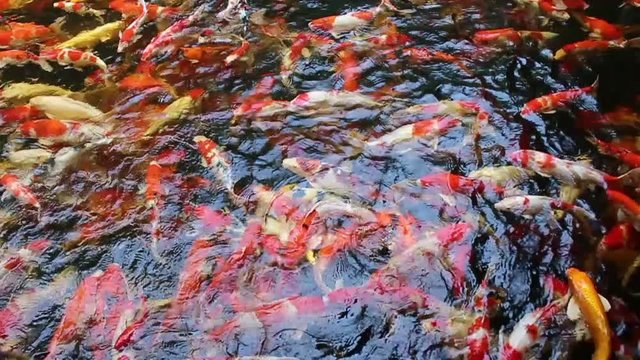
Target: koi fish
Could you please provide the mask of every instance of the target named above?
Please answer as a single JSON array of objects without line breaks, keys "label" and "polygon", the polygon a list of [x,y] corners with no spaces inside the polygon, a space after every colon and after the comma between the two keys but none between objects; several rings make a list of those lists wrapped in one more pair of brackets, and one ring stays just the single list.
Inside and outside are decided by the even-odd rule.
[{"label": "koi fish", "polygon": [[63,96],[38,96],[30,99],[28,104],[46,114],[48,118],[53,118],[73,120],[99,120],[103,118],[105,114],[98,109],[84,102],[76,100]]},{"label": "koi fish", "polygon": [[634,200],[625,194],[619,191],[609,189],[606,193],[609,199],[615,206],[619,208],[618,216],[619,220],[627,219],[633,222],[636,229],[640,229],[640,205]]},{"label": "koi fish", "polygon": [[484,167],[468,174],[469,178],[477,179],[490,182],[506,188],[512,187],[521,183],[534,175],[534,171],[513,166],[501,166],[497,167]]},{"label": "koi fish", "polygon": [[522,109],[520,113],[523,117],[533,113],[554,113],[557,109],[562,108],[577,100],[580,96],[597,91],[598,81],[597,79],[592,85],[582,88],[567,90],[539,97],[528,102]]},{"label": "koi fish", "polygon": [[30,243],[26,246],[14,252],[10,252],[4,255],[2,259],[0,259],[0,279],[4,280],[7,274],[11,272],[22,271],[26,269],[30,264],[35,262],[40,255],[51,246],[51,242],[45,238],[40,240],[37,240]]},{"label": "koi fish", "polygon": [[0,109],[0,126],[10,123],[16,122],[20,122],[36,118],[40,118],[44,115],[37,109],[29,105],[23,105],[5,109]]},{"label": "koi fish", "polygon": [[583,0],[542,0],[540,1],[548,3],[556,10],[586,10],[590,5]]},{"label": "koi fish", "polygon": [[287,101],[283,101],[268,99],[257,100],[253,98],[248,98],[237,107],[234,109],[233,114],[232,124],[235,124],[241,118],[253,118],[257,119],[268,118],[284,115],[290,112],[289,108],[291,104]]},{"label": "koi fish", "polygon": [[231,173],[231,163],[227,154],[221,151],[221,150],[215,142],[203,136],[197,136],[192,140],[195,142],[202,157],[202,165],[206,167],[212,168],[217,178],[222,184],[226,190],[233,194],[234,184]]},{"label": "koi fish", "polygon": [[505,188],[490,183],[486,183],[481,180],[466,177],[448,172],[442,172],[440,173],[429,174],[422,177],[417,181],[419,186],[426,187],[437,187],[445,191],[459,193],[469,196],[473,196],[474,194],[487,195],[495,195],[499,197],[503,196],[505,192]]},{"label": "koi fish", "polygon": [[32,138],[36,138],[46,142],[77,144],[81,143],[90,142],[106,138],[106,130],[96,125],[89,124],[72,121],[65,121],[54,119],[40,119],[38,120],[30,120],[22,123],[19,129],[23,136]]},{"label": "koi fish", "polygon": [[554,38],[558,36],[558,33],[535,31],[521,31],[510,28],[503,28],[501,29],[495,29],[478,31],[473,36],[473,42],[478,45],[505,46],[512,46],[520,44],[525,40],[534,40],[539,42],[543,42]]},{"label": "koi fish", "polygon": [[38,56],[30,52],[21,50],[8,50],[4,51],[0,51],[0,68],[3,68],[8,65],[21,66],[27,63],[34,63],[40,66],[44,70],[49,72],[53,70],[51,66],[46,62],[41,60]]},{"label": "koi fish", "polygon": [[309,28],[314,31],[322,31],[330,33],[332,36],[337,37],[342,33],[350,32],[369,25],[381,14],[387,9],[395,11],[400,11],[388,0],[382,0],[380,4],[375,8],[367,10],[356,11],[345,13],[347,14],[329,16],[313,20],[308,24]]},{"label": "koi fish", "polygon": [[247,40],[243,40],[241,45],[225,58],[223,62],[225,66],[229,66],[233,63],[239,60],[247,59],[247,55],[250,49],[250,44]]},{"label": "koi fish", "polygon": [[196,30],[189,30],[189,27],[196,21],[200,19],[206,7],[205,4],[194,10],[191,15],[184,19],[175,22],[162,32],[157,35],[143,50],[141,59],[144,61],[151,61],[153,57],[160,53],[164,56],[172,54],[179,48],[176,45],[177,39],[186,35]]},{"label": "koi fish", "polygon": [[457,57],[453,55],[423,47],[424,48],[409,48],[403,50],[403,55],[410,58],[413,62],[424,62],[439,61],[451,63],[456,65],[468,74],[473,75],[473,71],[469,69],[463,61]]},{"label": "koi fish", "polygon": [[462,124],[461,120],[448,117],[437,117],[431,119],[421,120],[412,124],[405,125],[395,130],[376,139],[365,143],[369,146],[379,146],[377,145],[389,146],[397,144],[401,142],[413,139],[420,139],[427,140],[434,139],[447,133],[449,130]]},{"label": "koi fish", "polygon": [[0,5],[0,11],[2,12],[10,10],[20,9],[28,5],[34,1],[35,0],[10,0],[6,1],[3,1]]},{"label": "koi fish", "polygon": [[145,0],[139,0],[140,8],[141,6],[142,11],[135,20],[128,25],[125,30],[120,33],[118,46],[117,49],[118,52],[123,52],[123,51],[141,38],[140,30],[143,24],[147,21],[148,17],[148,9]]},{"label": "koi fish", "polygon": [[309,47],[313,46],[315,47],[333,43],[333,40],[327,37],[311,33],[300,33],[294,38],[290,47],[283,52],[282,57],[282,61],[280,71],[284,83],[290,85],[291,81],[290,77],[300,58],[312,56]]},{"label": "koi fish", "polygon": [[569,268],[566,273],[569,281],[572,297],[584,319],[589,330],[594,339],[596,349],[592,357],[593,360],[605,360],[611,358],[611,349],[612,331],[609,325],[601,298],[589,276],[585,273],[575,268]]},{"label": "koi fish", "polygon": [[602,153],[614,156],[628,166],[632,168],[636,168],[640,167],[640,154],[637,154],[613,143],[608,143],[598,139],[594,139],[595,144]]},{"label": "koi fish", "polygon": [[86,87],[95,87],[101,85],[105,85],[108,80],[108,73],[101,69],[98,69],[86,76],[84,83]]},{"label": "koi fish", "polygon": [[27,102],[32,98],[37,96],[54,95],[70,95],[72,92],[57,86],[44,84],[14,83],[3,88],[0,95],[4,100],[12,103]]},{"label": "koi fish", "polygon": [[574,16],[589,33],[589,37],[593,39],[600,40],[615,40],[623,38],[624,35],[622,30],[618,27],[604,20],[598,18],[587,16],[580,14],[575,14]]},{"label": "koi fish", "polygon": [[624,47],[625,42],[621,40],[586,40],[568,44],[564,46],[555,53],[554,58],[556,60],[561,60],[569,56],[574,56],[589,53],[595,53],[604,51],[610,49],[620,49]]},{"label": "koi fish", "polygon": [[89,7],[85,3],[81,2],[65,1],[58,1],[53,4],[54,8],[63,10],[69,13],[75,13],[80,15],[84,15],[88,14],[96,17],[100,17],[104,15],[105,11],[93,9]]},{"label": "koi fish", "polygon": [[39,287],[20,294],[15,294],[7,304],[0,311],[0,337],[3,341],[0,345],[0,350],[5,351],[14,351],[22,349],[28,339],[32,333],[32,324],[58,307],[64,306],[68,298],[72,295],[73,291],[77,285],[78,275],[77,270],[73,268],[67,268],[54,278],[53,280],[43,287]]},{"label": "koi fish", "polygon": [[613,226],[603,237],[600,244],[603,250],[630,249],[636,249],[640,243],[640,233],[634,229],[633,223],[627,222],[622,222]]},{"label": "koi fish", "polygon": [[609,182],[614,182],[617,178],[609,175],[593,168],[590,164],[560,159],[549,154],[533,150],[519,150],[512,153],[508,156],[509,160],[515,165],[535,172],[543,176],[552,177],[565,184],[575,186],[582,184],[589,185],[596,185],[606,189]]},{"label": "koi fish", "polygon": [[504,360],[519,360],[524,359],[528,350],[535,345],[544,330],[545,324],[549,323],[553,316],[561,310],[566,300],[559,299],[524,316],[517,323],[502,350],[500,358]]},{"label": "koi fish", "polygon": [[119,315],[119,309],[127,296],[127,288],[126,279],[119,264],[111,264],[103,271],[99,270],[84,279],[72,297],[67,303],[63,317],[53,335],[48,347],[48,354],[45,359],[50,360],[61,358],[71,345],[75,346],[75,342],[92,331],[102,330],[106,332],[99,338],[93,338],[97,341],[104,340],[111,342],[111,338],[105,339],[109,332],[112,336],[116,323],[112,329],[107,329],[106,323],[110,316],[117,321],[119,317],[113,317],[112,311]]},{"label": "koi fish", "polygon": [[32,23],[26,23],[10,22],[6,25],[6,29],[0,29],[0,47],[9,47],[14,48],[23,46],[35,42],[40,42],[52,36],[51,30],[45,26]]},{"label": "koi fish", "polygon": [[7,156],[7,158],[11,164],[21,167],[29,167],[41,164],[47,161],[53,157],[53,153],[47,150],[43,149],[27,149],[10,152]]},{"label": "koi fish", "polygon": [[526,217],[531,217],[543,213],[549,213],[553,210],[561,210],[570,212],[582,219],[594,220],[594,217],[581,207],[556,199],[544,196],[530,195],[524,196],[514,196],[505,198],[494,205],[497,210],[507,212]]},{"label": "koi fish", "polygon": [[142,5],[142,1],[138,1],[122,0],[113,0],[109,2],[109,8],[122,14],[126,18],[132,18],[130,17],[139,18],[145,11],[145,6],[146,8],[147,16],[149,21],[154,21],[160,18],[164,19],[180,14],[180,8],[161,6],[154,4],[148,4]]},{"label": "koi fish", "polygon": [[188,95],[177,99],[165,108],[158,117],[157,119],[154,119],[144,134],[144,136],[149,136],[156,133],[169,124],[192,112],[196,107],[198,98],[203,92],[194,92],[193,95]]},{"label": "koi fish", "polygon": [[421,119],[448,116],[458,117],[462,120],[469,115],[476,115],[474,125],[480,125],[486,123],[490,117],[488,112],[482,108],[480,104],[474,101],[466,100],[444,100],[438,102],[414,105],[410,107],[397,111],[391,115],[392,124],[398,126],[404,125],[408,122],[413,122],[415,118]]},{"label": "koi fish", "polygon": [[102,25],[91,30],[83,31],[72,38],[56,45],[55,48],[60,49],[89,49],[93,48],[100,43],[110,41],[116,39],[120,31],[125,27],[125,23],[122,21],[116,21]]},{"label": "koi fish", "polygon": [[376,101],[372,98],[368,96],[353,92],[343,91],[325,91],[319,90],[300,94],[290,101],[289,106],[290,111],[298,113],[306,111],[311,111],[324,108],[344,108],[365,107],[372,108],[379,107],[383,105]]},{"label": "koi fish", "polygon": [[18,176],[9,173],[5,173],[0,176],[0,183],[9,193],[23,204],[28,205],[35,207],[39,212],[41,208],[40,203],[35,195],[27,186],[22,184]]},{"label": "koi fish", "polygon": [[107,72],[107,66],[104,61],[90,52],[87,52],[70,48],[65,48],[59,47],[56,49],[48,49],[40,51],[40,59],[56,62],[61,65],[70,65],[77,69],[88,67],[95,66]]},{"label": "koi fish", "polygon": [[342,89],[345,91],[357,91],[359,87],[359,81],[361,74],[360,64],[354,51],[347,49],[338,52],[337,54],[339,61],[338,65],[336,66],[337,74],[342,77],[343,84]]}]

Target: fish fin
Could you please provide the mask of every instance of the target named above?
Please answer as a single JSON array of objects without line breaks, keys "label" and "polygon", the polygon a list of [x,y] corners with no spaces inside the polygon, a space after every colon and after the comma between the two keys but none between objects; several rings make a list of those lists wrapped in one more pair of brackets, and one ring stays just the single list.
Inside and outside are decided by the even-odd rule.
[{"label": "fish fin", "polygon": [[554,109],[552,110],[550,110],[542,112],[544,114],[554,114],[558,111]]},{"label": "fish fin", "polygon": [[35,62],[42,68],[42,70],[49,72],[52,72],[53,70],[52,66],[45,60],[39,60]]},{"label": "fish fin", "polygon": [[593,83],[588,88],[588,92],[590,92],[597,93],[599,85],[599,75],[597,75],[597,76]]},{"label": "fish fin", "polygon": [[576,321],[582,318],[582,314],[574,298],[575,297],[571,297],[567,305],[566,314],[569,319],[573,321]]},{"label": "fish fin", "polygon": [[598,295],[600,300],[604,308],[605,312],[608,312],[611,308],[610,302],[603,296],[599,294]]},{"label": "fish fin", "polygon": [[620,185],[625,186],[632,186],[640,184],[640,168],[635,168],[617,177],[614,177],[610,182]]}]

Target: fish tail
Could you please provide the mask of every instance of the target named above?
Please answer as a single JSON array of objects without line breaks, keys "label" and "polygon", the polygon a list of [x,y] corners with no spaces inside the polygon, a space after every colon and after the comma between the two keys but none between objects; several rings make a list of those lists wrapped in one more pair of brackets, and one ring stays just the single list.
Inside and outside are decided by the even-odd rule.
[{"label": "fish tail", "polygon": [[598,89],[599,85],[599,75],[598,75],[592,85],[588,86],[586,90],[587,92],[597,94]]}]

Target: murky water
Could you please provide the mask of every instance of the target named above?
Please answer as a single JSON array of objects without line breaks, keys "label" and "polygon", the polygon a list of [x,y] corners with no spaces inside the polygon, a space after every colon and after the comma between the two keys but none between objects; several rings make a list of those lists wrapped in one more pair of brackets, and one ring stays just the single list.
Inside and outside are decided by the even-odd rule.
[{"label": "murky water", "polygon": [[[44,357],[80,280],[118,263],[127,283],[115,280],[88,297],[68,339],[56,349],[56,359],[195,359],[263,355],[301,358],[445,359],[466,357],[468,328],[477,315],[473,300],[482,295],[484,279],[496,306],[490,313],[490,358],[499,358],[502,344],[520,317],[554,300],[545,278],[565,279],[565,270],[573,265],[590,272],[600,292],[613,303],[609,318],[617,343],[625,343],[635,359],[639,328],[636,277],[625,288],[620,281],[634,252],[614,255],[608,263],[596,255],[599,238],[617,221],[603,189],[585,190],[575,203],[596,216],[586,227],[574,216],[524,218],[494,209],[501,196],[488,191],[463,194],[446,187],[416,185],[416,178],[446,171],[464,176],[488,166],[510,165],[507,155],[518,149],[537,149],[565,159],[590,159],[595,168],[618,175],[627,170],[611,157],[603,156],[589,140],[591,130],[608,139],[638,134],[633,128],[584,129],[575,115],[587,110],[605,113],[623,105],[640,111],[640,48],[617,49],[558,63],[552,56],[561,46],[587,37],[576,21],[544,24],[530,11],[518,11],[511,1],[434,1],[426,4],[396,3],[409,14],[390,12],[385,16],[412,39],[410,44],[358,51],[359,93],[369,95],[379,104],[344,108],[324,104],[309,111],[262,118],[233,117],[238,104],[255,95],[257,86],[271,77],[276,83],[262,97],[289,101],[302,92],[343,88],[345,81],[336,70],[341,61],[332,46],[312,48],[295,66],[288,82],[281,79],[281,58],[293,38],[265,35],[267,26],[228,26],[214,17],[226,4],[212,5],[211,15],[193,25],[200,29],[211,25],[232,50],[241,45],[231,32],[250,42],[249,54],[227,67],[222,64],[230,50],[202,62],[189,62],[181,51],[156,61],[153,77],[166,81],[167,87],[108,91],[110,84],[85,89],[84,79],[93,71],[55,65],[55,72],[44,72],[36,65],[3,68],[2,82],[50,83],[87,94],[82,99],[108,113],[112,141],[79,149],[81,157],[56,175],[51,162],[18,170],[6,160],[12,149],[38,147],[36,139],[23,139],[12,124],[2,126],[5,169],[28,181],[42,208],[39,212],[7,195],[3,197],[0,236],[5,256],[41,238],[51,243],[25,267],[0,276],[0,304],[13,334],[0,338],[0,349],[39,359]],[[399,119],[392,114],[409,106],[444,100],[463,100],[477,103],[490,117],[484,126],[458,126],[433,141],[415,139],[392,146],[368,147],[363,143],[417,119]],[[249,13],[266,8],[269,19],[282,19],[287,32],[306,32],[310,20],[377,6],[376,1],[249,1]],[[591,342],[577,339],[574,325],[561,313],[548,324],[527,358],[587,358],[591,352]],[[116,82],[135,72],[143,48],[156,33],[156,20],[142,27],[143,38],[121,55],[116,52],[117,40],[97,45],[93,51],[109,65]],[[518,114],[527,101],[545,94],[591,84],[599,77],[596,96],[583,96],[566,110],[523,118]],[[529,42],[504,48],[476,45],[470,40],[475,31],[506,27],[557,32],[559,36],[543,44]],[[142,135],[153,118],[165,106],[196,88],[204,89],[199,108],[151,136]],[[627,27],[626,38],[639,36],[640,8],[594,0],[586,13]],[[283,159],[294,157],[317,159],[332,166],[329,190],[284,168]],[[203,166],[194,136],[205,136],[219,145],[230,165],[231,189],[226,188],[216,167]],[[534,175],[520,184],[507,186],[507,192],[560,197],[560,182]],[[470,227],[449,246],[435,250],[414,245],[453,223]],[[155,225],[146,194],[152,160],[164,167]],[[413,61],[402,55],[402,48],[423,47],[455,56],[457,61]],[[130,342],[115,350],[116,325],[128,310],[139,322]],[[98,19],[70,14],[64,27],[70,34],[100,25]],[[16,12],[15,20],[50,24],[64,12]],[[382,27],[370,26],[336,41],[342,42],[381,34]],[[6,309],[17,300],[27,310],[11,320]],[[121,15],[109,9],[103,22],[116,21]],[[197,36],[179,46],[194,47]]]}]

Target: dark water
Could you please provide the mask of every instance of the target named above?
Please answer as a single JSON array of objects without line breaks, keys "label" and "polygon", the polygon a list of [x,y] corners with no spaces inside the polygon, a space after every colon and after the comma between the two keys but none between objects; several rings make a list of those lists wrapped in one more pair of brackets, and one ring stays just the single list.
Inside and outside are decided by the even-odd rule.
[{"label": "dark water", "polygon": [[[149,139],[120,138],[85,152],[81,162],[57,176],[50,175],[47,163],[33,169],[31,187],[43,205],[41,217],[10,197],[2,201],[3,213],[11,214],[0,226],[3,249],[17,249],[43,237],[53,242],[29,272],[1,279],[0,307],[32,289],[46,288],[66,269],[73,267],[82,279],[114,262],[122,267],[131,300],[146,297],[150,303],[173,298],[194,240],[205,237],[212,246],[198,274],[200,288],[171,322],[166,307],[153,308],[133,343],[126,349],[131,359],[172,359],[262,355],[313,358],[436,359],[464,357],[466,331],[456,331],[455,323],[466,323],[473,314],[472,299],[484,278],[501,304],[491,315],[491,358],[499,358],[501,333],[505,338],[523,315],[552,301],[543,279],[550,275],[563,279],[566,268],[574,266],[590,271],[601,293],[618,305],[610,314],[611,326],[622,341],[635,350],[639,328],[634,285],[622,287],[616,267],[598,260],[595,249],[602,233],[616,222],[602,189],[587,191],[576,203],[594,213],[598,219],[587,232],[569,215],[554,226],[548,218],[526,219],[497,211],[490,196],[447,194],[436,188],[399,191],[393,185],[443,170],[463,175],[486,166],[510,165],[505,155],[522,148],[535,149],[566,159],[592,159],[594,167],[619,175],[625,170],[614,159],[600,155],[576,123],[575,112],[586,109],[606,112],[622,105],[640,110],[640,49],[614,50],[563,63],[553,61],[553,52],[564,44],[586,38],[575,21],[540,26],[534,16],[517,13],[509,1],[457,1],[439,1],[423,5],[397,4],[417,11],[409,15],[389,14],[399,31],[413,38],[412,46],[423,46],[457,56],[473,71],[472,75],[449,62],[413,63],[400,57],[393,59],[372,49],[360,57],[363,70],[359,92],[369,95],[384,90],[390,92],[379,109],[360,108],[318,116],[290,115],[265,121],[241,121],[232,125],[233,108],[265,77],[276,75],[273,99],[290,100],[304,91],[338,89],[344,84],[335,71],[336,57],[316,51],[296,65],[290,88],[279,82],[281,45],[256,29],[233,30],[251,42],[253,60],[225,68],[218,63],[189,64],[177,54],[159,63],[155,73],[182,94],[193,88],[207,89],[201,110]],[[459,222],[483,223],[443,255],[415,254],[396,269],[397,282],[422,291],[459,312],[444,312],[433,306],[411,306],[386,295],[355,294],[320,311],[292,315],[282,306],[265,310],[260,327],[237,304],[250,304],[247,308],[301,295],[317,299],[327,293],[314,276],[314,266],[307,260],[285,267],[267,250],[259,248],[221,276],[223,261],[242,252],[244,228],[255,219],[255,187],[262,184],[276,190],[292,184],[310,188],[305,179],[283,168],[282,159],[295,156],[317,159],[334,165],[348,166],[359,181],[357,189],[377,189],[378,197],[368,192],[342,201],[376,212],[392,211],[415,217],[415,236]],[[475,101],[491,114],[477,144],[469,136],[469,128],[457,128],[441,138],[437,146],[413,140],[377,154],[361,153],[354,142],[394,130],[389,114],[411,105],[450,99]],[[322,275],[327,288],[360,288],[398,252],[396,242],[402,230],[396,218],[389,225],[359,234],[356,241],[331,256]],[[0,348],[42,359],[75,285],[50,293],[52,304],[43,301],[32,320],[15,326],[24,333],[20,343]],[[290,31],[308,31],[307,22],[317,18],[375,6],[375,1],[297,1],[275,2],[250,2],[251,11],[268,7],[268,15],[284,17]],[[148,163],[166,150],[183,150],[187,155],[176,164],[174,174],[162,181],[166,194],[160,215],[159,258],[152,254],[149,215],[142,190]],[[532,358],[588,358],[591,343],[577,341],[572,324],[560,314],[528,354]],[[475,31],[509,26],[520,29],[555,31],[561,35],[541,47],[528,43],[500,50],[476,46],[469,40]],[[524,119],[518,115],[523,103],[551,92],[590,85],[598,76],[600,84],[596,97],[585,96],[568,110]],[[51,83],[81,92],[87,71],[59,67],[51,75],[32,67],[4,69],[1,80]],[[201,157],[191,139],[198,134],[214,140],[230,156],[235,195],[227,193],[212,170],[201,166]],[[59,354],[66,359],[117,358],[109,339],[83,331]],[[594,0],[586,13],[623,25],[639,24],[640,9]],[[118,64],[117,80],[133,72],[143,46],[119,56],[112,41],[94,49],[109,64]],[[204,230],[191,209],[203,204],[232,216],[231,223],[214,232]],[[559,197],[560,185],[556,180],[535,176],[518,187],[526,193]],[[314,231],[336,231],[358,222],[355,217],[335,213],[317,221]],[[69,246],[83,225],[95,220],[102,221],[84,244]],[[151,109],[111,119],[120,134]],[[63,13],[19,14],[18,20],[47,23]],[[68,27],[89,28],[98,24],[92,19],[68,16]],[[455,285],[457,275],[444,259],[462,260],[463,281]],[[631,128],[602,131],[605,137],[636,135]],[[300,211],[311,210],[315,199],[293,205]],[[146,25],[142,45],[155,34],[153,25]],[[116,100],[107,99],[95,104],[107,112]],[[5,129],[2,143],[16,140],[11,128]],[[449,322],[442,330],[427,326],[434,320]],[[149,100],[151,105],[171,103],[170,97]],[[213,275],[220,276],[218,286],[209,286]],[[108,21],[118,19],[118,13],[107,13]],[[237,197],[248,199],[249,205],[238,203]],[[120,93],[117,100],[133,95]],[[360,36],[377,31],[365,29]]]}]

